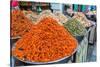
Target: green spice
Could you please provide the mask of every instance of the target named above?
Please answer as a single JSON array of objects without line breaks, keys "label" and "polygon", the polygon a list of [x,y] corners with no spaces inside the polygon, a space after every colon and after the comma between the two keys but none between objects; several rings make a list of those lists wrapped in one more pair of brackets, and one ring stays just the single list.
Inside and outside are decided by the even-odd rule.
[{"label": "green spice", "polygon": [[69,19],[65,24],[64,22],[64,26],[67,30],[68,29],[69,32],[74,36],[81,36],[85,35],[85,34],[87,30],[85,28],[78,20],[74,19]]}]

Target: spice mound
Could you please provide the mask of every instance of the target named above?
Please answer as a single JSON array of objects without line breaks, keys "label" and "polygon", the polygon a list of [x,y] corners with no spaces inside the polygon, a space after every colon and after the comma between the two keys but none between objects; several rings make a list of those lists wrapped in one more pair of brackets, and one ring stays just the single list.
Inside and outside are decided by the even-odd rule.
[{"label": "spice mound", "polygon": [[76,19],[69,19],[65,24],[64,22],[64,26],[67,30],[68,29],[69,32],[74,36],[84,36],[85,35],[87,31],[84,26],[85,25],[83,25]]},{"label": "spice mound", "polygon": [[87,19],[85,15],[81,12],[77,12],[73,17],[75,19],[76,19],[86,27],[89,27],[93,25],[91,21]]},{"label": "spice mound", "polygon": [[12,17],[11,22],[11,37],[16,37],[20,36],[20,37],[24,35],[25,33],[29,31],[33,24],[32,23],[29,19],[28,21],[28,18],[25,17],[22,11],[18,10],[15,10],[11,11],[11,19]]},{"label": "spice mound", "polygon": [[58,60],[65,57],[71,56],[73,52],[74,52],[77,47],[77,42],[75,38],[62,26],[59,25],[57,21],[50,17],[46,17],[44,18],[36,25],[29,31],[31,32],[26,33],[22,38],[17,41],[15,46],[12,52],[13,52],[13,55],[21,60],[25,61],[34,62],[48,62]]}]

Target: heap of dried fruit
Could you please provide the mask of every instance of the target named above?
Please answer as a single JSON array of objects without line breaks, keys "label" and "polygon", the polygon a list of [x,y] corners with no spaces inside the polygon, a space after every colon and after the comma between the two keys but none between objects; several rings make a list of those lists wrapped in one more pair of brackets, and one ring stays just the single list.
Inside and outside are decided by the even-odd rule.
[{"label": "heap of dried fruit", "polygon": [[13,55],[21,60],[25,61],[36,62],[45,62],[54,61],[60,59],[64,57],[69,56],[74,52],[77,46],[77,42],[75,38],[72,36],[71,35],[64,27],[59,25],[57,21],[50,17],[46,17],[44,18],[36,25],[32,28],[30,32],[27,33],[19,40],[17,42],[14,49],[13,50]]},{"label": "heap of dried fruit", "polygon": [[18,10],[15,10],[11,11],[11,37],[23,36],[25,33],[29,31],[33,24],[32,23],[32,22],[25,17],[22,11]]}]

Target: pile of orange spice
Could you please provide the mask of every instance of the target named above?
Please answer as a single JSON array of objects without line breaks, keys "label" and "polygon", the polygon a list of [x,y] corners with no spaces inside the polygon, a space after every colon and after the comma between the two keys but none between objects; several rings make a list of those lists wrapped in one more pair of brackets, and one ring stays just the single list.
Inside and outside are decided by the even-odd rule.
[{"label": "pile of orange spice", "polygon": [[20,37],[24,35],[24,34],[30,30],[33,24],[32,23],[28,18],[26,18],[21,10],[15,10],[11,11],[11,37],[15,37],[20,36]]},{"label": "pile of orange spice", "polygon": [[57,22],[57,21],[50,17],[47,17],[43,19],[38,23],[40,24],[38,24],[32,28],[30,32],[26,33],[21,39],[16,42],[16,45],[14,49],[13,50],[13,55],[20,59],[20,60],[34,62],[45,62],[54,61],[62,58],[68,56],[70,56],[76,48],[77,46],[77,42],[75,38],[73,37],[72,36],[64,27],[59,25]]}]

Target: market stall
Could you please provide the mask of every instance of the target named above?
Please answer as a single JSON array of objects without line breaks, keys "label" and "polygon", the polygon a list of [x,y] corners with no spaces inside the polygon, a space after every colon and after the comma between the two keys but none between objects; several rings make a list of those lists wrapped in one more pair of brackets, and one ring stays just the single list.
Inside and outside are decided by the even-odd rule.
[{"label": "market stall", "polygon": [[[88,12],[84,10],[85,8],[86,7],[81,5],[81,6],[83,10],[78,11],[79,5],[78,6],[78,7],[74,5],[75,8],[73,10],[73,5],[60,4],[54,3],[47,3],[27,2],[19,2],[19,9],[16,10],[15,8],[11,10],[11,38],[10,36],[11,42],[11,63],[12,65],[10,66],[21,66],[26,65],[24,66],[31,65],[35,65],[52,64],[71,63],[87,62],[88,58],[87,58],[89,50],[90,51],[92,51],[88,48],[91,42],[93,46],[95,42],[96,44],[96,22],[87,18],[86,13],[83,11]],[[96,20],[96,17],[95,18]]]}]

